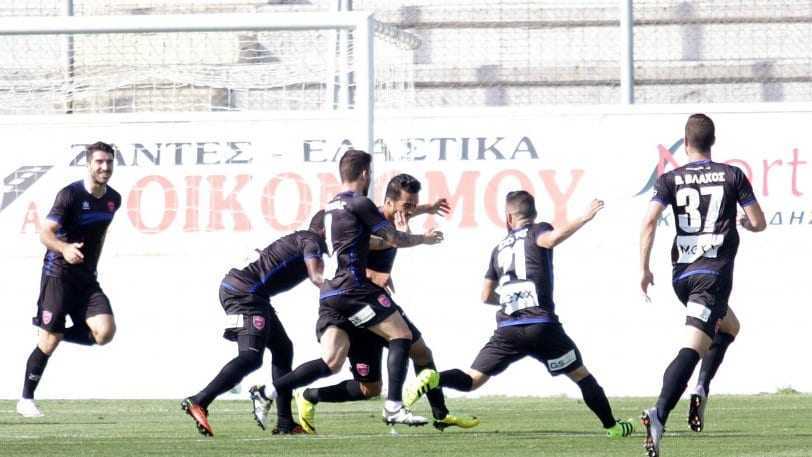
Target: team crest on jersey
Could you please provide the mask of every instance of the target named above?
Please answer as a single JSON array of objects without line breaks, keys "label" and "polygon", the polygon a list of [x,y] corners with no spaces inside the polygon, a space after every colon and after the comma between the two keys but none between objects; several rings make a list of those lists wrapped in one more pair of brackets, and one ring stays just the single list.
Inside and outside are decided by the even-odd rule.
[{"label": "team crest on jersey", "polygon": [[385,294],[381,294],[378,298],[378,303],[384,307],[388,308],[392,305],[391,301]]},{"label": "team crest on jersey", "polygon": [[107,207],[109,212],[114,212],[115,210],[115,205],[113,201],[107,201]]},{"label": "team crest on jersey", "polygon": [[88,201],[84,201],[82,204],[82,209],[84,210],[88,210],[90,209],[90,205]]},{"label": "team crest on jersey", "polygon": [[264,329],[265,325],[265,319],[263,316],[255,315],[254,317],[253,315],[252,323],[255,329],[260,331]]},{"label": "team crest on jersey", "polygon": [[362,363],[357,363],[356,366],[356,371],[360,376],[364,377],[369,375],[370,369],[369,365]]},{"label": "team crest on jersey", "polygon": [[47,311],[43,311],[42,316],[42,320],[44,325],[48,325],[52,320],[53,316],[51,312],[46,310]]}]

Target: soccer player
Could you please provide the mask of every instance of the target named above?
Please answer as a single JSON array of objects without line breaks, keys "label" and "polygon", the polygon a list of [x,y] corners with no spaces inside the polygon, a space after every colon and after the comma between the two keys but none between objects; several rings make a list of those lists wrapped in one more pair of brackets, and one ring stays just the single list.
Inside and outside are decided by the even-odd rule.
[{"label": "soccer player", "polygon": [[506,219],[509,233],[493,250],[484,283],[481,299],[487,304],[501,306],[496,314],[497,328],[490,340],[481,350],[470,368],[465,371],[454,369],[419,377],[407,386],[404,402],[408,407],[427,392],[440,386],[467,392],[479,388],[492,376],[500,374],[511,364],[529,355],[542,362],[552,376],[564,374],[579,386],[586,404],[600,420],[609,437],[614,438],[629,436],[633,431],[632,422],[615,419],[603,389],[583,364],[580,351],[565,332],[555,312],[553,297],[553,249],[594,218],[605,204],[599,200],[594,200],[586,214],[556,229],[547,223],[535,223],[537,213],[533,196],[525,191],[513,191],[506,195]]},{"label": "soccer player", "polygon": [[302,364],[292,372],[264,388],[252,389],[252,399],[255,417],[262,418],[279,392],[307,385],[318,379],[338,372],[346,359],[350,344],[347,331],[356,328],[374,332],[388,342],[389,350],[387,365],[389,377],[387,398],[383,410],[383,421],[388,424],[425,425],[428,421],[423,417],[414,415],[403,406],[401,392],[407,369],[408,355],[412,342],[411,331],[386,290],[368,280],[365,274],[371,234],[375,234],[394,247],[408,247],[420,244],[435,244],[443,240],[440,232],[430,231],[424,235],[414,235],[396,230],[367,196],[370,179],[371,154],[357,150],[347,150],[340,160],[339,167],[343,190],[325,208],[324,225],[328,253],[337,259],[337,267],[334,277],[325,281],[321,289],[317,330],[323,349],[323,357]]},{"label": "soccer player", "polygon": [[740,239],[736,227],[737,205],[742,205],[745,214],[740,221],[742,228],[758,233],[766,228],[766,221],[748,179],[739,168],[711,161],[711,149],[715,141],[715,127],[712,120],[704,114],[690,115],[685,127],[685,148],[690,163],[660,176],[656,182],[653,197],[643,222],[640,244],[640,257],[642,273],[641,288],[647,297],[648,286],[653,285],[653,275],[649,267],[651,252],[658,220],[666,207],[671,206],[676,223],[676,234],[671,252],[673,268],[673,287],[679,300],[686,306],[685,335],[684,345],[664,373],[662,390],[655,407],[645,410],[641,419],[647,430],[645,444],[649,457],[660,456],[660,442],[668,416],[682,395],[697,364],[702,359],[698,384],[691,398],[688,421],[694,431],[701,431],[704,425],[704,412],[710,382],[722,361],[726,350],[738,333],[739,322],[727,303],[732,287],[733,266]]},{"label": "soccer player", "polygon": [[[306,389],[295,393],[299,423],[309,433],[315,433],[315,405],[320,402],[342,402],[363,400],[379,395],[382,389],[381,364],[383,349],[386,344],[384,339],[368,331],[349,329],[350,346],[348,356],[353,379],[327,387]],[[398,230],[409,232],[408,219],[425,213],[446,215],[450,209],[446,200],[441,199],[431,205],[417,205],[421,183],[409,174],[399,174],[391,179],[387,186],[384,203],[381,211],[385,219],[393,223]],[[391,274],[398,248],[386,246],[379,250],[370,250],[366,273],[369,280],[393,293]],[[434,426],[442,430],[452,425],[470,429],[480,422],[475,418],[450,415],[441,389],[434,389],[427,393],[434,418]],[[427,369],[436,370],[431,352],[417,327],[407,318],[402,309],[398,307],[412,334],[412,344],[409,353],[416,375]]]},{"label": "soccer player", "polygon": [[[40,240],[46,247],[37,314],[33,319],[33,324],[41,329],[37,346],[30,355],[26,365],[22,397],[17,404],[17,413],[25,417],[39,417],[43,415],[33,400],[35,391],[50,357],[61,341],[89,346],[95,344],[104,345],[112,341],[116,328],[110,303],[97,281],[97,268],[108,227],[121,203],[121,195],[107,184],[113,172],[115,151],[109,143],[97,142],[86,147],[87,174],[84,179],[73,183],[60,190],[40,234]],[[74,325],[65,329],[66,318],[69,314]]]},{"label": "soccer player", "polygon": [[[265,348],[270,350],[272,357],[272,378],[278,379],[292,370],[293,346],[270,301],[271,297],[291,289],[308,278],[319,288],[323,282],[323,270],[322,253],[326,250],[323,234],[315,231],[324,224],[314,218],[309,230],[296,231],[275,241],[259,252],[259,258],[242,269],[231,269],[221,282],[219,293],[220,302],[227,316],[227,326],[223,337],[238,344],[238,355],[224,366],[217,376],[199,393],[183,400],[180,405],[195,421],[199,432],[204,435],[213,436],[212,428],[208,422],[208,406],[218,396],[236,386],[245,376],[261,367]],[[277,412],[277,427],[273,430],[273,434],[286,434],[301,433],[302,429],[293,420],[291,412],[291,391],[280,391]],[[265,430],[265,421],[258,421],[259,426]]]}]

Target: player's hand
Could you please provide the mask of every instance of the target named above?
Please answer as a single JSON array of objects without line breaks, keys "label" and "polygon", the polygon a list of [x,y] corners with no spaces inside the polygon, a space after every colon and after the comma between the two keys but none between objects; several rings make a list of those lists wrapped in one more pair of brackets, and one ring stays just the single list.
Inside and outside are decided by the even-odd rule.
[{"label": "player's hand", "polygon": [[429,205],[428,209],[428,213],[434,215],[447,216],[450,212],[451,208],[446,198],[440,198],[433,204]]},{"label": "player's hand", "polygon": [[396,230],[406,233],[411,233],[408,223],[408,219],[405,213],[401,211],[396,211],[394,215],[394,223]]},{"label": "player's hand", "polygon": [[746,214],[741,214],[739,218],[739,223],[741,227],[749,231],[753,231],[753,227],[749,219]]},{"label": "player's hand", "polygon": [[643,272],[640,285],[643,293],[647,302],[652,302],[647,292],[650,285],[652,286],[654,285],[652,272],[646,268]]},{"label": "player's hand", "polygon": [[583,216],[584,223],[593,219],[597,214],[599,212],[603,209],[605,205],[604,201],[598,199],[594,199],[591,203],[589,208]]},{"label": "player's hand", "polygon": [[66,244],[62,251],[62,255],[65,260],[70,264],[78,264],[83,262],[84,257],[80,249],[81,249],[84,243],[72,243]]},{"label": "player's hand", "polygon": [[439,243],[444,240],[444,236],[442,232],[434,230],[435,229],[431,229],[424,234],[424,240],[423,244],[430,245],[434,245]]}]

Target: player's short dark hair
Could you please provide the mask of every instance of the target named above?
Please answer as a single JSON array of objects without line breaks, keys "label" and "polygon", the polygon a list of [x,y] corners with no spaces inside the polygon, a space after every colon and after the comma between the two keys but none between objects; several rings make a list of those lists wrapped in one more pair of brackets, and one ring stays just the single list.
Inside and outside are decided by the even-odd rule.
[{"label": "player's short dark hair", "polygon": [[534,197],[528,192],[523,190],[509,192],[506,197],[506,202],[509,212],[528,220],[534,220],[537,216]]},{"label": "player's short dark hair", "polygon": [[713,121],[705,114],[698,113],[690,116],[685,126],[685,137],[688,145],[702,152],[708,153],[715,142],[715,127]]},{"label": "player's short dark hair", "polygon": [[312,218],[310,222],[308,230],[317,234],[323,235],[324,231],[324,226],[325,210],[319,210]]},{"label": "player's short dark hair", "polygon": [[353,149],[349,149],[342,156],[339,163],[340,176],[342,182],[353,182],[359,179],[364,170],[369,170],[372,159],[371,155],[364,151]]},{"label": "player's short dark hair", "polygon": [[87,161],[90,162],[94,151],[101,151],[109,154],[115,158],[115,150],[112,145],[99,141],[92,144],[87,145],[85,152]]},{"label": "player's short dark hair", "polygon": [[411,175],[407,174],[400,174],[393,177],[389,182],[387,186],[385,197],[394,200],[399,200],[402,191],[405,191],[410,194],[414,194],[419,193],[422,187],[420,181]]}]

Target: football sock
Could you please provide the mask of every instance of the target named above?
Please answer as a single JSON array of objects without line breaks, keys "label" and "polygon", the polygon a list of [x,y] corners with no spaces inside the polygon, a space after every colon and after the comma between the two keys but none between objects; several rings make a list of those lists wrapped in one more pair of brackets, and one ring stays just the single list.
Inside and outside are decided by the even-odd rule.
[{"label": "football sock", "polygon": [[[276,406],[277,412],[277,426],[280,430],[287,431],[293,426],[293,420],[291,408],[292,396],[292,390],[277,391],[277,402]],[[272,379],[276,380],[291,372],[291,367],[289,366],[281,367],[272,363]]]},{"label": "football sock", "polygon": [[709,392],[709,386],[711,381],[715,375],[724,358],[726,351],[730,344],[734,341],[735,337],[729,333],[717,332],[709,350],[702,361],[698,378],[698,384],[702,385],[707,396]]},{"label": "football sock", "polygon": [[359,382],[354,380],[346,380],[338,384],[320,388],[306,389],[303,394],[305,398],[312,403],[324,402],[335,403],[365,400],[366,398],[364,395]]},{"label": "football sock", "polygon": [[[448,410],[445,403],[445,398],[442,389],[438,386],[439,388],[431,389],[425,394],[432,410],[433,417],[438,420],[445,418],[449,411]],[[426,364],[420,365],[414,362],[414,367],[415,375],[426,369],[437,370],[433,360]]]},{"label": "football sock", "polygon": [[41,351],[39,347],[35,347],[27,360],[25,378],[23,387],[22,398],[27,399],[33,399],[35,391],[49,359],[50,356]]},{"label": "football sock", "polygon": [[682,348],[676,357],[668,367],[664,373],[662,390],[656,404],[658,416],[664,426],[670,412],[675,406],[687,387],[687,383],[691,376],[700,358],[698,352],[689,348]]},{"label": "football sock", "polygon": [[398,402],[402,401],[402,389],[408,369],[408,354],[412,343],[412,339],[398,338],[389,341],[389,350],[387,362],[388,372],[389,377],[388,384],[387,400]]},{"label": "football sock", "polygon": [[91,346],[96,344],[95,338],[94,338],[90,329],[86,325],[80,324],[75,324],[71,327],[66,329],[62,340],[75,344],[87,346]]},{"label": "football sock", "polygon": [[616,421],[613,415],[611,407],[603,389],[591,374],[585,378],[577,382],[577,384],[581,390],[583,399],[586,404],[600,420],[604,428],[610,428],[614,426]]},{"label": "football sock", "polygon": [[241,351],[237,357],[233,359],[225,365],[214,379],[200,392],[191,398],[192,402],[206,408],[215,398],[236,386],[245,376],[259,368],[262,363],[262,355],[251,351]]},{"label": "football sock", "polygon": [[472,390],[473,380],[468,374],[458,369],[452,369],[440,373],[440,386],[447,387],[460,391],[468,392]]},{"label": "football sock", "polygon": [[331,371],[328,365],[320,358],[303,363],[294,370],[278,379],[273,381],[273,385],[277,393],[285,390],[290,391],[298,387],[307,385],[319,379],[330,375]]}]

